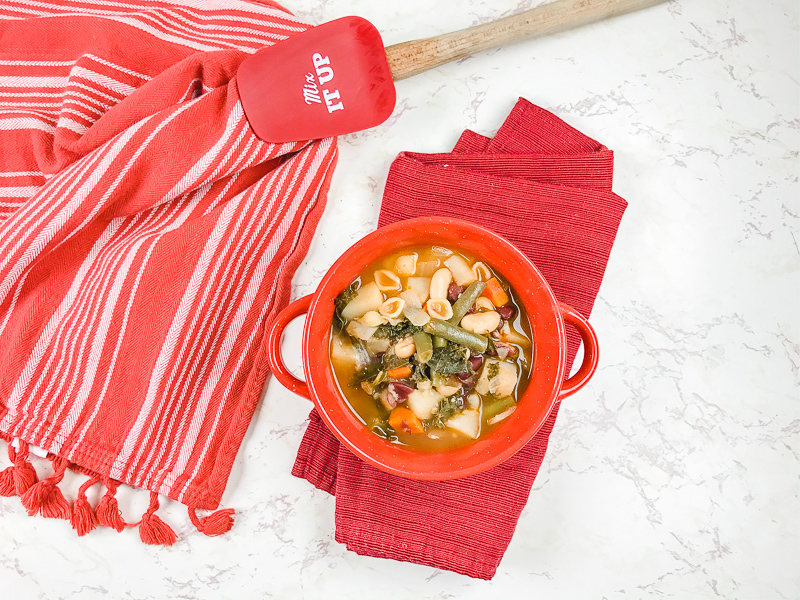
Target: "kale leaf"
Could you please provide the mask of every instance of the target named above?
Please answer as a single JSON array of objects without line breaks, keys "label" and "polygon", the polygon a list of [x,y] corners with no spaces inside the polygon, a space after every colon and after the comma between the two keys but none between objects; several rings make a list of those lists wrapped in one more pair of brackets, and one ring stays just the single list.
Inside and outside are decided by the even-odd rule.
[{"label": "kale leaf", "polygon": [[384,353],[381,360],[382,364],[385,369],[392,369],[396,368],[401,367],[408,364],[410,359],[408,358],[401,358],[397,356],[394,352],[393,348],[391,348],[386,352]]},{"label": "kale leaf", "polygon": [[445,422],[459,412],[464,406],[464,399],[460,392],[440,400],[437,412],[431,418],[425,422],[426,426],[436,428],[445,428]]},{"label": "kale leaf", "polygon": [[411,380],[416,383],[429,379],[427,372],[427,365],[414,362],[413,370]]},{"label": "kale leaf", "polygon": [[495,378],[499,375],[499,366],[497,362],[492,362],[487,365],[488,380],[491,380]]},{"label": "kale leaf", "polygon": [[468,353],[466,348],[457,344],[450,344],[441,348],[434,348],[432,357],[427,363],[431,370],[444,374],[451,374],[467,372],[471,372],[471,368],[467,356]]},{"label": "kale leaf", "polygon": [[342,312],[348,303],[354,298],[357,293],[359,285],[359,281],[355,281],[337,296],[334,302],[335,306],[334,315],[334,328],[337,333],[341,332],[347,324],[347,320],[342,316]]},{"label": "kale leaf", "polygon": [[392,339],[392,340],[404,338],[415,333],[416,332],[422,330],[422,327],[414,326],[409,320],[404,320],[396,325],[386,324],[379,325],[373,336],[378,339]]}]

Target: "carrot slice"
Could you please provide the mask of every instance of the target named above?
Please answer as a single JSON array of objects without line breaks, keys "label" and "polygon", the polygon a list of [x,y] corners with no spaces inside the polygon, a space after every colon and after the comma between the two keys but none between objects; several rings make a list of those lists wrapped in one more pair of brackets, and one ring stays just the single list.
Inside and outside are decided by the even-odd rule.
[{"label": "carrot slice", "polygon": [[409,409],[405,407],[396,407],[391,413],[389,419],[389,423],[396,431],[404,433],[413,434],[423,433],[424,429],[422,424],[418,417]]},{"label": "carrot slice", "polygon": [[486,297],[493,303],[495,307],[500,307],[509,303],[510,299],[507,293],[496,278],[492,276],[486,283],[486,287],[481,295]]},{"label": "carrot slice", "polygon": [[394,368],[387,371],[387,375],[391,378],[396,379],[403,379],[412,376],[412,371],[411,366],[405,365],[403,366]]}]

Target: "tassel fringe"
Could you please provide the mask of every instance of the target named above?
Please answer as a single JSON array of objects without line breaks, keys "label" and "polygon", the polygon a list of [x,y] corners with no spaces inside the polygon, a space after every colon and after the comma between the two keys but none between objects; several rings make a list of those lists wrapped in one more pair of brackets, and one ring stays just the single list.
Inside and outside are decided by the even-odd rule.
[{"label": "tassel fringe", "polygon": [[98,478],[92,477],[82,485],[79,489],[78,495],[73,505],[71,524],[79,536],[86,535],[98,526],[98,519],[86,496],[86,490],[99,482]]},{"label": "tassel fringe", "polygon": [[121,515],[115,495],[120,483],[111,479],[105,479],[103,482],[107,489],[106,493],[98,504],[95,511],[98,524],[115,529],[119,532],[123,531],[126,525]]},{"label": "tassel fringe", "polygon": [[28,444],[20,440],[18,452],[10,443],[7,445],[9,457],[13,465],[0,472],[0,495],[8,497],[13,496],[21,496],[27,492],[30,488],[38,482],[38,477],[32,464],[27,460],[28,454]]},{"label": "tassel fringe", "polygon": [[163,545],[170,546],[174,544],[177,538],[174,532],[162,519],[155,515],[155,511],[159,508],[158,496],[155,492],[151,492],[150,497],[150,504],[148,509],[144,514],[139,524],[139,532],[141,541],[146,544],[153,545]]},{"label": "tassel fringe", "polygon": [[47,518],[58,518],[71,520],[71,508],[57,485],[63,478],[69,463],[66,459],[55,457],[52,461],[55,470],[54,474],[32,485],[21,497],[21,502],[31,516],[38,513]]},{"label": "tassel fringe", "polygon": [[201,533],[211,537],[221,535],[227,532],[233,527],[234,521],[233,516],[235,513],[234,509],[226,509],[218,510],[207,516],[198,520],[195,507],[189,507],[188,512],[190,520]]},{"label": "tassel fringe", "polygon": [[[70,462],[62,457],[49,455],[55,472],[41,481],[29,459],[29,444],[18,439],[18,449],[8,443],[8,455],[13,464],[0,472],[0,496],[19,496],[21,502],[31,516],[39,514],[47,518],[68,519],[78,536],[84,536],[101,525],[121,532],[127,527],[138,526],[141,541],[146,544],[171,546],[176,542],[177,536],[171,527],[155,514],[160,507],[157,493],[151,491],[149,506],[138,523],[126,523],[123,518],[115,495],[122,482],[105,477],[91,476],[79,489],[74,503],[71,507],[58,486],[63,479]],[[217,510],[202,518],[198,517],[196,508],[189,506],[188,511],[189,518],[198,531],[209,537],[223,535],[233,527],[235,511],[229,508]],[[87,490],[101,481],[107,490],[94,510],[86,495]]]},{"label": "tassel fringe", "polygon": [[0,472],[0,496],[8,497],[16,495],[14,476],[15,467],[11,466]]}]

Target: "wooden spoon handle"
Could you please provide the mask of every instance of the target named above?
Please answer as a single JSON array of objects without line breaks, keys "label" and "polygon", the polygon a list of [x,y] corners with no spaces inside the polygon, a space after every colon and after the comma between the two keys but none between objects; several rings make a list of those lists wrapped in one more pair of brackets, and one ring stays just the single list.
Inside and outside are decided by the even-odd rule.
[{"label": "wooden spoon handle", "polygon": [[481,25],[429,38],[396,44],[386,48],[387,58],[394,80],[400,80],[452,61],[520,38],[553,33],[656,5],[667,0],[557,0],[529,10]]}]

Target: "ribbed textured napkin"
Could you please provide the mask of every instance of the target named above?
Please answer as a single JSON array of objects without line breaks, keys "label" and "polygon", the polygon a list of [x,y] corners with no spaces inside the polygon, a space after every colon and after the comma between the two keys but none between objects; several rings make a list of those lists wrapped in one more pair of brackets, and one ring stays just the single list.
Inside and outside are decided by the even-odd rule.
[{"label": "ribbed textured napkin", "polygon": [[[612,192],[613,152],[542,109],[521,98],[493,139],[466,130],[451,153],[435,154],[401,153],[392,164],[387,180],[378,227],[413,217],[438,215],[468,219],[508,238],[538,266],[559,299],[587,316],[591,312],[626,203]],[[326,428],[314,410],[300,447],[293,474],[336,496],[336,540],[359,554],[418,563],[490,580],[506,550],[543,459],[558,410],[558,403],[534,439],[512,458],[482,474],[447,482],[420,482],[387,474],[361,461],[344,448]],[[581,343],[578,334],[568,328],[570,366]]]}]

